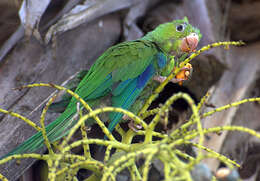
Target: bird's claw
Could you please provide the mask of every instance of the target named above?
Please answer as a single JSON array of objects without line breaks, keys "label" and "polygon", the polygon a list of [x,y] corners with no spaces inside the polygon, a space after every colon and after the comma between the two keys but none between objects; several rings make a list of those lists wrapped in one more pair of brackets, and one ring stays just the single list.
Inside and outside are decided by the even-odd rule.
[{"label": "bird's claw", "polygon": [[[180,84],[178,85],[182,85],[182,83],[184,80],[188,80],[191,76],[192,72],[193,69],[191,64],[187,63],[183,68],[181,68],[180,72],[176,75],[175,80],[176,78],[178,82],[176,82]],[[180,80],[182,81],[179,81]]]},{"label": "bird's claw", "polygon": [[[167,77],[163,76],[154,76],[153,79],[154,80],[160,83],[164,82],[165,81]],[[178,83],[186,80],[188,79],[182,78],[174,78],[170,80],[170,82],[174,83]]]},{"label": "bird's claw", "polygon": [[187,79],[181,78],[175,78],[171,79],[171,82],[174,83],[179,83],[186,80]]},{"label": "bird's claw", "polygon": [[142,130],[142,126],[138,124],[134,124],[136,123],[132,120],[128,123],[128,127],[134,131],[134,132],[138,132],[141,128]]},{"label": "bird's claw", "polygon": [[191,67],[183,67],[182,66],[181,71],[189,71],[193,68]]},{"label": "bird's claw", "polygon": [[154,76],[153,79],[154,80],[160,83],[164,82],[166,79],[166,77],[164,76]]},{"label": "bird's claw", "polygon": [[135,123],[128,115],[124,114],[122,118],[124,120],[130,120],[129,124],[128,122],[128,127],[134,131],[134,132],[138,132],[141,128],[142,130],[142,126],[137,124],[135,124]]},{"label": "bird's claw", "polygon": [[[175,83],[179,83],[181,85],[183,81],[188,80],[191,75],[193,69],[191,64],[187,63],[184,67],[182,67],[180,71],[176,76],[176,77],[170,80],[170,82]],[[164,82],[165,81],[167,77],[163,76],[154,76],[153,79],[154,80],[160,83]]]}]

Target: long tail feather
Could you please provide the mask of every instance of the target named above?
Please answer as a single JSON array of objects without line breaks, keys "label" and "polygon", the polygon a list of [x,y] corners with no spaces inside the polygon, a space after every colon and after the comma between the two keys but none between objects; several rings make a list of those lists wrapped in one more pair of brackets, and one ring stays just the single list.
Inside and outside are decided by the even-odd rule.
[{"label": "long tail feather", "polygon": [[[78,121],[76,120],[71,121],[71,119],[74,115],[76,111],[76,107],[75,110],[71,110],[74,108],[69,110],[68,109],[54,121],[48,125],[46,126],[46,130],[47,136],[50,142],[53,142],[68,134],[69,127],[73,126]],[[41,132],[37,132],[36,134],[32,136],[24,142],[7,154],[0,158],[1,159],[6,158],[4,157],[10,156],[16,154],[28,153],[33,152],[44,146],[44,140]]]}]

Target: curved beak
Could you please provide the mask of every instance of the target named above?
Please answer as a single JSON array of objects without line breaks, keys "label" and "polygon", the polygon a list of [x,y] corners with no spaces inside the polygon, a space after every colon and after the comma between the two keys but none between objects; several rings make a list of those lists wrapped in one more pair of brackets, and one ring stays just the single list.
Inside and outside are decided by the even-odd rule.
[{"label": "curved beak", "polygon": [[199,41],[199,36],[195,33],[191,33],[191,34],[182,39],[181,46],[181,48],[180,46],[182,52],[190,53],[191,52],[195,52]]}]

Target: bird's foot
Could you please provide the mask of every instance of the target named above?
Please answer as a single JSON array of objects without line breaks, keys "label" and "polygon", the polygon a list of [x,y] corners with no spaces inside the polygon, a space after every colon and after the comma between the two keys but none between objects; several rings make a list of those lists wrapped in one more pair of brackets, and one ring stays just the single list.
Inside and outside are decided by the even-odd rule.
[{"label": "bird's foot", "polygon": [[183,68],[181,68],[180,72],[177,74],[175,78],[178,80],[183,79],[183,80],[178,82],[180,86],[181,84],[182,86],[183,81],[186,80],[190,79],[190,78],[192,74],[193,69],[191,64],[187,63]]},{"label": "bird's foot", "polygon": [[[187,63],[183,68],[182,67],[180,71],[176,76],[176,77],[170,80],[170,82],[175,83],[180,83],[178,84],[182,85],[182,82],[189,79],[191,77],[192,71],[193,69],[191,64]],[[160,83],[164,82],[167,77],[163,76],[154,76],[153,79],[154,80]]]},{"label": "bird's foot", "polygon": [[137,132],[142,129],[142,126],[137,124],[134,124],[136,123],[132,120],[130,120],[129,124],[128,122],[128,127],[131,129],[135,132]]},{"label": "bird's foot", "polygon": [[[176,77],[170,80],[170,82],[175,83],[179,83],[181,85],[183,81],[187,80],[191,77],[192,69],[193,69],[191,64],[187,63],[183,68],[182,67],[180,71],[176,76]],[[164,82],[167,77],[163,76],[154,76],[153,79],[154,80],[160,83]]]},{"label": "bird's foot", "polygon": [[190,78],[192,73],[193,69],[192,65],[189,63],[188,63],[183,67],[182,67],[178,74],[177,73],[176,78],[186,79],[184,80],[186,80]]},{"label": "bird's foot", "polygon": [[165,76],[154,76],[153,79],[154,80],[160,83],[164,82],[166,78]]},{"label": "bird's foot", "polygon": [[125,115],[121,118],[124,120],[130,120],[129,124],[128,122],[128,127],[134,131],[134,132],[138,132],[141,128],[142,130],[142,126],[137,124],[135,124],[135,123],[129,116]]},{"label": "bird's foot", "polygon": [[[164,82],[165,81],[167,77],[163,76],[154,76],[153,79],[154,80],[160,83]],[[178,83],[183,81],[187,79],[181,78],[174,78],[169,81],[173,83]]]}]

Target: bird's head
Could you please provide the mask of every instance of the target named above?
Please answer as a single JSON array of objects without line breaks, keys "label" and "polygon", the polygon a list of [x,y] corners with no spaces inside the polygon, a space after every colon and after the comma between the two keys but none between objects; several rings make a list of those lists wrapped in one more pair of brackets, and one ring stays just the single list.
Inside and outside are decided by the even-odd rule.
[{"label": "bird's head", "polygon": [[187,53],[194,52],[202,36],[199,30],[191,25],[188,21],[187,17],[183,17],[185,18],[181,20],[175,20],[171,22],[159,25],[156,29],[149,33],[148,32],[148,37],[150,37],[162,50],[164,52],[170,55],[180,55],[184,53]]}]

